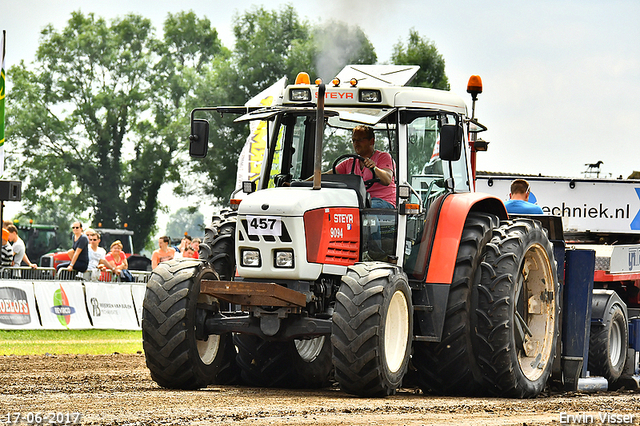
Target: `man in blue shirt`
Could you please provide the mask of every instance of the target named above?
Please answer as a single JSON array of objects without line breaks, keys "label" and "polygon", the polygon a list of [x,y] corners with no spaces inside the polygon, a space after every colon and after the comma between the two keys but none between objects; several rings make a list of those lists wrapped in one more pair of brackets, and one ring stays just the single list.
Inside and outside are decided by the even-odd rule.
[{"label": "man in blue shirt", "polygon": [[517,179],[512,182],[511,187],[510,199],[504,203],[509,214],[543,214],[541,207],[528,201],[530,193],[530,186],[529,182],[523,179]]}]

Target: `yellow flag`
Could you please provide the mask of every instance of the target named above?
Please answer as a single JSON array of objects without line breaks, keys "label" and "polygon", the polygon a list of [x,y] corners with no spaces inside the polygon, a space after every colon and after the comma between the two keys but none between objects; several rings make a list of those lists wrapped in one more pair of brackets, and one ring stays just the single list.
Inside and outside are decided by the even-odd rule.
[{"label": "yellow flag", "polygon": [[[254,120],[250,124],[250,134],[247,138],[245,145],[238,159],[238,163],[236,188],[242,188],[242,181],[255,180],[259,178],[266,148],[267,132],[267,122],[263,121],[259,122]],[[286,76],[282,78],[247,102],[244,106],[270,106],[282,93],[286,85]]]}]

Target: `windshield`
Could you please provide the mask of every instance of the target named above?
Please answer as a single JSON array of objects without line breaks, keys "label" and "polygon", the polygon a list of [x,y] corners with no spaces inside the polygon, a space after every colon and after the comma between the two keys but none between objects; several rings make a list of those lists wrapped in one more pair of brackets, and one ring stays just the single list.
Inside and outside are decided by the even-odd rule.
[{"label": "windshield", "polygon": [[[465,152],[463,151],[460,160],[450,163],[441,161],[439,154],[439,139],[440,125],[448,123],[456,123],[455,114],[443,113],[435,115],[418,116],[408,123],[406,128],[407,136],[407,147],[408,183],[418,192],[424,207],[428,205],[427,199],[433,197],[444,190],[444,180],[449,177],[454,177],[455,189],[462,192],[470,191],[467,177]],[[411,202],[415,203],[420,201],[413,196]]]},{"label": "windshield", "polygon": [[454,123],[460,118],[451,113],[443,112],[409,111],[405,113],[406,121],[407,157],[407,173],[406,180],[413,190],[410,199],[411,203],[421,204],[420,214],[408,217],[405,244],[404,270],[410,277],[421,280],[426,272],[426,253],[431,242],[429,233],[426,226],[429,210],[436,199],[449,191],[446,182],[450,177],[454,177],[456,191],[464,192],[469,191],[469,181],[467,175],[465,150],[458,161],[452,162],[442,161],[439,155],[440,139],[440,130],[442,125]]},{"label": "windshield", "polygon": [[[295,114],[289,113],[281,115],[280,126],[275,125],[277,134],[271,148],[268,180],[264,187],[276,187],[292,180],[305,180],[313,175],[314,146],[315,130],[315,114]],[[348,120],[341,119],[342,112],[339,116],[332,116],[325,119],[322,160],[321,168],[323,172],[331,170],[334,162],[337,158],[345,154],[353,153],[353,146],[351,140],[353,128],[362,123],[353,120],[354,116],[347,114]],[[390,152],[395,160],[395,125],[384,121],[374,125],[375,142],[374,148],[381,151]],[[366,116],[377,118],[367,120],[373,124],[390,115],[389,110],[379,111]]]}]

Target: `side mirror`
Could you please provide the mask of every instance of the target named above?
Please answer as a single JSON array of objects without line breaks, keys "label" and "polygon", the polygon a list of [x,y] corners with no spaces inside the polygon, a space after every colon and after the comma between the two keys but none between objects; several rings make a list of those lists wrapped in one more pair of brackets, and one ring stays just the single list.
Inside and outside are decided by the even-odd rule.
[{"label": "side mirror", "polygon": [[190,142],[189,151],[191,157],[202,158],[206,157],[208,150],[209,123],[207,120],[195,119],[191,121],[191,134],[189,137]]},{"label": "side mirror", "polygon": [[462,144],[462,128],[457,124],[445,124],[441,126],[440,133],[440,142],[439,155],[442,160],[451,161],[455,161],[460,160]]}]

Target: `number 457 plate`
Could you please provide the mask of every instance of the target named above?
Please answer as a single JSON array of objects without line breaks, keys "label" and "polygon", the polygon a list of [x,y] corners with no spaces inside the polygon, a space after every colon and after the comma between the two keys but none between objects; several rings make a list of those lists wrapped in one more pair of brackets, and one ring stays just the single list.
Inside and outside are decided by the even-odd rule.
[{"label": "number 457 plate", "polygon": [[247,217],[248,231],[249,235],[262,235],[281,236],[281,218],[274,216],[254,216],[248,215]]}]

